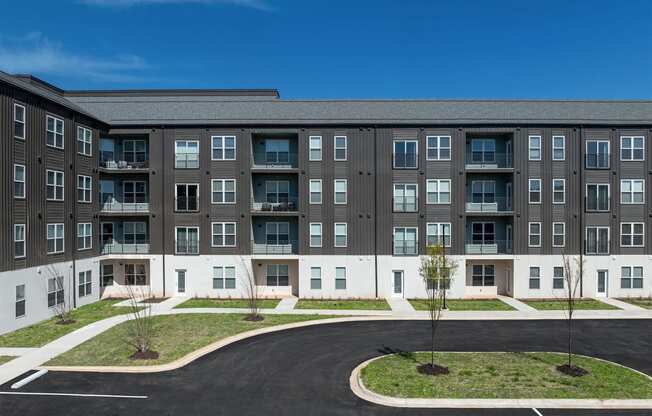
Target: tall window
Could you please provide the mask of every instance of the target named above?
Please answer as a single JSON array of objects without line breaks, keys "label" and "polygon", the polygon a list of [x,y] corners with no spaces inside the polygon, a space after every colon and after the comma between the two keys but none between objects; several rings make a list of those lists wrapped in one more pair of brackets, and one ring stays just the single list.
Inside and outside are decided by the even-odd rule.
[{"label": "tall window", "polygon": [[627,179],[625,180],[621,180],[621,185],[620,189],[621,195],[621,204],[642,204],[645,202],[644,193],[644,179]]},{"label": "tall window", "polygon": [[541,222],[529,222],[529,247],[541,247]]},{"label": "tall window", "polygon": [[214,204],[235,204],[236,200],[236,183],[235,179],[212,179],[212,198],[211,202]]},{"label": "tall window", "polygon": [[427,160],[451,160],[451,136],[426,136],[427,148]]},{"label": "tall window", "polygon": [[529,204],[541,204],[541,179],[529,179],[528,183],[529,185]]},{"label": "tall window", "polygon": [[338,290],[345,290],[346,288],[346,267],[336,267],[335,270],[335,289]]},{"label": "tall window", "polygon": [[393,208],[395,212],[417,212],[418,209],[417,184],[394,184],[394,189],[393,193],[394,195]]},{"label": "tall window", "polygon": [[541,161],[541,136],[529,136],[529,160],[534,161]]},{"label": "tall window", "polygon": [[564,289],[564,267],[555,266],[553,269],[553,289]]},{"label": "tall window", "polygon": [[335,243],[335,247],[347,247],[347,223],[335,223],[334,226]]},{"label": "tall window", "polygon": [[123,156],[125,161],[129,163],[141,163],[147,161],[147,146],[145,140],[125,140],[123,143]]},{"label": "tall window", "polygon": [[287,164],[291,162],[290,157],[290,144],[289,140],[285,139],[271,139],[269,138],[264,141],[265,151],[265,162],[272,164]]},{"label": "tall window", "polygon": [[481,265],[475,264],[472,268],[472,286],[494,286],[495,280],[495,269],[494,265]]},{"label": "tall window", "polygon": [[266,272],[266,282],[267,286],[275,286],[284,287],[289,285],[289,268],[287,264],[268,264]]},{"label": "tall window", "polygon": [[643,289],[643,266],[621,266],[621,289]]},{"label": "tall window", "polygon": [[26,176],[25,165],[15,164],[14,167],[14,197],[19,199],[25,198],[25,190]]},{"label": "tall window", "polygon": [[565,136],[561,135],[557,136],[552,136],[552,156],[553,160],[557,161],[561,161],[565,160]]},{"label": "tall window", "polygon": [[417,227],[394,227],[394,255],[398,256],[405,255],[416,255],[418,250],[417,237]]},{"label": "tall window", "polygon": [[64,173],[60,171],[50,170],[46,170],[47,200],[62,201],[64,200]]},{"label": "tall window", "polygon": [[347,136],[334,136],[334,161],[347,161]]},{"label": "tall window", "polygon": [[47,224],[47,253],[49,254],[60,253],[64,251],[64,224],[59,223],[57,224]]},{"label": "tall window", "polygon": [[145,264],[125,264],[125,285],[135,285],[142,286],[147,284],[146,268]]},{"label": "tall window", "polygon": [[49,115],[46,115],[46,135],[47,137],[46,142],[48,146],[64,149],[64,124],[63,120]]},{"label": "tall window", "polygon": [[609,160],[610,155],[609,146],[609,140],[590,140],[586,142],[586,168],[601,169],[608,169],[610,165]]},{"label": "tall window", "polygon": [[217,266],[213,268],[213,277],[212,281],[213,285],[213,289],[236,289],[236,282],[235,267],[231,266]]},{"label": "tall window", "polygon": [[347,179],[334,179],[334,204],[347,204],[347,187],[348,183]]},{"label": "tall window", "polygon": [[80,298],[85,296],[92,295],[92,273],[89,269],[88,271],[78,272],[78,294]]},{"label": "tall window", "polygon": [[198,196],[199,184],[176,184],[176,203],[175,207],[176,211],[199,211],[199,194]]},{"label": "tall window", "polygon": [[495,222],[474,222],[471,224],[472,230],[472,244],[490,245],[495,244]]},{"label": "tall window", "polygon": [[[265,180],[266,196],[266,202],[275,204],[280,203],[288,202],[290,199],[289,193],[290,187],[290,182],[286,180]],[[296,208],[294,200],[292,202],[293,208]]]},{"label": "tall window", "polygon": [[322,161],[322,136],[309,136],[309,161]]},{"label": "tall window", "polygon": [[609,254],[609,227],[605,227],[587,226],[586,229],[586,254]]},{"label": "tall window", "polygon": [[319,290],[322,288],[321,275],[321,267],[311,267],[310,272],[311,272],[310,277],[310,286],[311,290]]},{"label": "tall window", "polygon": [[236,136],[211,136],[212,148],[212,160],[236,160]]},{"label": "tall window", "polygon": [[565,247],[565,222],[553,222],[552,228],[553,234],[553,238],[552,243],[553,247]]},{"label": "tall window", "polygon": [[15,286],[15,318],[23,317],[26,313],[26,306],[25,285],[23,284]]},{"label": "tall window", "polygon": [[22,258],[26,257],[26,224],[14,224],[14,233],[13,237],[14,243],[14,258]]},{"label": "tall window", "polygon": [[199,142],[194,140],[177,140],[175,143],[175,168],[180,169],[192,169],[199,168]]},{"label": "tall window", "polygon": [[428,179],[426,183],[427,187],[427,195],[426,204],[450,204],[451,200],[451,179]]},{"label": "tall window", "polygon": [[418,142],[415,140],[394,140],[393,145],[393,167],[396,169],[416,169],[418,165]]},{"label": "tall window", "polygon": [[113,265],[114,264],[111,263],[107,264],[102,264],[101,269],[101,280],[100,280],[102,287],[112,286],[114,282],[114,270]]},{"label": "tall window", "polygon": [[644,137],[640,136],[621,136],[621,161],[644,161]]},{"label": "tall window", "polygon": [[18,139],[25,139],[26,135],[25,136],[26,130],[25,128],[26,124],[26,110],[24,106],[19,104],[14,104],[14,137]]},{"label": "tall window", "polygon": [[533,266],[529,267],[529,289],[540,289],[540,267],[536,266]]},{"label": "tall window", "polygon": [[176,227],[176,254],[199,254],[199,227]]},{"label": "tall window", "polygon": [[586,211],[609,211],[610,200],[609,189],[609,184],[586,184]]},{"label": "tall window", "polygon": [[446,247],[451,247],[451,223],[427,223],[426,227],[427,231],[427,242],[426,242],[428,246],[435,246],[444,243]]},{"label": "tall window", "polygon": [[[126,222],[123,224],[124,230],[123,234],[124,243],[133,245],[138,244],[147,244],[147,223],[140,221],[142,222]],[[112,240],[112,235],[110,236],[111,240]]]},{"label": "tall window", "polygon": [[286,245],[290,243],[289,234],[289,222],[266,222],[266,245]]},{"label": "tall window", "polygon": [[496,186],[494,180],[475,180],[471,182],[472,200],[473,204],[492,204],[496,202],[495,195],[495,190]]},{"label": "tall window", "polygon": [[[146,186],[146,181],[123,181],[123,197],[124,203],[147,203]],[[109,184],[104,181],[103,186]]]},{"label": "tall window", "polygon": [[87,156],[92,156],[92,130],[84,127],[78,126],[77,129],[77,153]]},{"label": "tall window", "polygon": [[212,222],[212,247],[236,247],[236,222]]},{"label": "tall window", "polygon": [[553,204],[565,204],[565,179],[553,179]]},{"label": "tall window", "polygon": [[471,159],[470,163],[475,164],[475,163],[486,164],[496,164],[496,145],[494,139],[473,139],[471,142]]},{"label": "tall window", "polygon": [[47,292],[48,307],[53,307],[64,303],[64,290],[63,277],[59,276],[59,277],[48,278],[48,294]]},{"label": "tall window", "polygon": [[310,197],[309,204],[322,204],[322,179],[311,179],[309,182]]},{"label": "tall window", "polygon": [[83,250],[92,248],[92,223],[77,223],[77,244],[78,250]]},{"label": "tall window", "polygon": [[621,222],[621,247],[644,247],[644,222]]},{"label": "tall window", "polygon": [[309,227],[310,231],[310,247],[322,247],[322,224],[320,223],[310,223]]},{"label": "tall window", "polygon": [[77,194],[78,202],[88,203],[92,203],[92,177],[83,175],[77,175]]}]

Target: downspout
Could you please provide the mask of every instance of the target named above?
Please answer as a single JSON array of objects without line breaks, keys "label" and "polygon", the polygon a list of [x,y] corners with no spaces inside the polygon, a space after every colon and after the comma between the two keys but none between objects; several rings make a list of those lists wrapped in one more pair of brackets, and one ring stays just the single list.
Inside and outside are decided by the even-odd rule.
[{"label": "downspout", "polygon": [[375,292],[375,297],[378,298],[378,260],[377,241],[378,237],[377,218],[377,188],[378,184],[377,173],[377,127],[375,124],[373,128],[374,130],[374,146],[373,144],[374,152],[374,214],[374,250]]},{"label": "downspout", "polygon": [[[165,131],[162,125],[161,130],[162,144],[163,148],[162,157],[162,173],[158,176],[162,178],[162,191],[161,198],[162,204],[161,208],[162,222],[162,229],[164,234],[162,237],[162,275],[162,284],[163,292],[162,297],[166,297],[166,269],[165,254],[166,238],[165,233],[166,205],[164,191],[165,193]],[[151,140],[148,140],[148,147],[150,162],[151,167],[151,151],[152,145]],[[151,223],[150,225],[150,240],[151,238]],[[151,194],[150,196],[150,204],[151,202]],[[151,285],[151,279],[150,281],[150,287]]]},{"label": "downspout", "polygon": [[[75,290],[77,286],[76,277],[76,268],[77,240],[76,238],[77,234],[77,202],[72,204],[73,230],[74,244],[72,244],[72,290],[73,308],[77,308],[77,291]],[[76,194],[77,185],[76,164],[75,162],[77,157],[76,152],[77,145],[76,140],[74,140],[72,165],[71,168],[73,172],[73,190]],[[73,125],[73,139],[75,139],[76,130],[76,117],[74,112],[72,117]],[[72,201],[76,201],[76,195]]]},{"label": "downspout", "polygon": [[583,147],[583,128],[580,124],[579,135],[579,144],[580,166],[579,172],[580,192],[583,196],[580,200],[580,205],[581,205],[579,222],[580,228],[580,280],[579,284],[580,288],[580,298],[583,298],[583,281],[584,277],[583,272],[584,259],[583,258],[585,247],[584,215],[586,202],[585,201],[586,195],[583,190],[584,186],[583,181],[583,173],[585,166],[585,156],[582,152]]}]

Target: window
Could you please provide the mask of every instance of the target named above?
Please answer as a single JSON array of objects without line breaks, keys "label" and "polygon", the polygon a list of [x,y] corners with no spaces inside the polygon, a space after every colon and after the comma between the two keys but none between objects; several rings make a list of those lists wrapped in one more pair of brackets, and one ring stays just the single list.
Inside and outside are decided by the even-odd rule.
[{"label": "window", "polygon": [[322,179],[311,179],[309,183],[310,197],[310,204],[322,204]]},{"label": "window", "polygon": [[92,177],[83,175],[77,175],[77,194],[78,202],[88,203],[92,203]]},{"label": "window", "polygon": [[142,286],[147,284],[146,268],[144,264],[125,264],[125,285],[135,285]]},{"label": "window", "polygon": [[418,209],[417,184],[394,184],[394,189],[393,208],[395,212],[417,212]]},{"label": "window", "polygon": [[346,288],[346,268],[344,267],[336,267],[335,270],[335,289],[338,290],[345,290]]},{"label": "window", "polygon": [[644,179],[628,179],[626,180],[621,180],[621,186],[620,190],[621,194],[621,204],[643,204],[645,199],[644,196]]},{"label": "window", "polygon": [[25,165],[14,164],[14,197],[22,199],[25,198],[26,184],[26,180]]},{"label": "window", "polygon": [[621,289],[643,289],[643,266],[621,266]]},{"label": "window", "polygon": [[287,264],[267,264],[266,279],[267,286],[289,286],[289,268]]},{"label": "window", "polygon": [[474,222],[471,224],[472,228],[472,244],[491,245],[496,244],[495,235],[495,223],[491,222]]},{"label": "window", "polygon": [[290,144],[289,140],[285,139],[271,139],[269,138],[264,140],[265,152],[265,162],[271,164],[277,164],[282,165],[291,163],[290,156]]},{"label": "window", "polygon": [[320,223],[310,223],[310,247],[322,247],[322,224]]},{"label": "window", "polygon": [[322,161],[322,136],[309,136],[309,161]]},{"label": "window", "polygon": [[15,286],[15,318],[23,317],[26,313],[26,305],[25,288],[25,284]]},{"label": "window", "polygon": [[534,161],[541,161],[541,136],[529,136],[529,160]]},{"label": "window", "polygon": [[[296,205],[295,198],[291,201],[290,200],[289,192],[290,188],[290,182],[286,180],[265,180],[266,196],[266,203],[279,204],[291,202],[292,211],[296,209]],[[289,204],[287,208],[290,208]]]},{"label": "window", "polygon": [[417,243],[417,227],[394,227],[394,255],[400,256],[403,255],[416,255],[418,246]]},{"label": "window", "polygon": [[83,250],[92,248],[92,223],[77,223],[77,244],[78,250]]},{"label": "window", "polygon": [[14,137],[20,139],[25,139],[26,112],[25,106],[18,104],[14,104]]},{"label": "window", "polygon": [[529,288],[532,289],[540,289],[540,268],[537,266],[532,266],[530,267],[529,268]]},{"label": "window", "polygon": [[565,179],[553,179],[553,204],[565,204]]},{"label": "window", "polygon": [[319,290],[322,288],[321,277],[321,267],[311,267],[310,272],[311,272],[310,277],[310,286],[311,290]]},{"label": "window", "polygon": [[211,183],[212,183],[212,197],[211,202],[214,204],[236,204],[236,179],[213,179]]},{"label": "window", "polygon": [[286,245],[290,243],[289,238],[289,222],[266,222],[266,245]]},{"label": "window", "polygon": [[610,199],[609,184],[586,184],[586,211],[609,211]]},{"label": "window", "polygon": [[[146,181],[123,181],[123,197],[124,203],[136,204],[139,203],[147,203],[146,186]],[[103,186],[107,185],[111,182],[103,181]],[[109,185],[109,194],[112,185]]]},{"label": "window", "polygon": [[605,140],[590,140],[586,142],[586,168],[601,169],[608,169],[610,164],[609,161],[609,141]]},{"label": "window", "polygon": [[564,267],[556,266],[553,269],[553,289],[564,289]]},{"label": "window", "polygon": [[451,179],[428,179],[426,184],[427,190],[427,195],[426,204],[450,204],[451,198]]},{"label": "window", "polygon": [[496,164],[496,149],[495,140],[491,139],[473,139],[471,143],[471,164]]},{"label": "window", "polygon": [[429,246],[435,246],[444,243],[446,247],[451,247],[451,223],[428,223],[426,227],[427,227],[427,240],[426,244]]},{"label": "window", "polygon": [[396,169],[416,169],[418,165],[418,142],[415,140],[395,140],[393,144],[393,167]]},{"label": "window", "polygon": [[529,222],[529,247],[541,247],[541,222]]},{"label": "window", "polygon": [[335,247],[347,247],[347,223],[335,223],[334,225],[335,243]]},{"label": "window", "polygon": [[347,204],[347,187],[348,183],[347,179],[334,179],[334,204]]},{"label": "window", "polygon": [[47,224],[47,254],[60,253],[64,251],[64,224],[59,223],[57,224]]},{"label": "window", "polygon": [[114,273],[113,264],[103,264],[101,267],[101,283],[102,287],[112,286],[114,282]]},{"label": "window", "polygon": [[528,183],[529,185],[529,204],[541,204],[541,179],[529,179]]},{"label": "window", "polygon": [[236,160],[236,136],[211,136],[212,148],[212,160]]},{"label": "window", "polygon": [[78,126],[77,129],[77,153],[87,156],[92,156],[92,130],[84,127]]},{"label": "window", "polygon": [[586,254],[609,254],[609,227],[602,227],[590,226],[586,228]]},{"label": "window", "polygon": [[176,254],[199,254],[199,227],[176,227]]},{"label": "window", "polygon": [[644,223],[640,222],[621,222],[621,247],[644,247]]},{"label": "window", "polygon": [[472,268],[472,286],[494,286],[495,280],[495,269],[494,265],[482,265],[474,264]]},{"label": "window", "polygon": [[553,222],[552,229],[553,233],[553,237],[552,244],[553,247],[565,247],[565,222]]},{"label": "window", "polygon": [[621,161],[644,161],[644,137],[640,136],[621,136]]},{"label": "window", "polygon": [[81,299],[81,297],[87,296],[92,294],[92,272],[90,270],[83,272],[79,272],[78,277],[78,295]]},{"label": "window", "polygon": [[565,136],[561,135],[559,136],[552,136],[552,159],[555,161],[561,161],[565,160]]},{"label": "window", "polygon": [[47,200],[64,201],[64,173],[60,171],[50,170],[46,170],[47,188]]},{"label": "window", "polygon": [[55,277],[53,278],[48,278],[48,291],[47,295],[48,307],[53,307],[64,303],[64,292],[63,277]]},{"label": "window", "polygon": [[[147,224],[144,222],[126,222],[122,225],[124,226],[123,236],[125,244],[147,244]],[[111,236],[111,242],[113,237]]]},{"label": "window", "polygon": [[236,247],[236,222],[212,222],[212,247]]},{"label": "window", "polygon": [[141,163],[147,161],[147,146],[145,140],[125,140],[123,143],[123,154],[124,160],[128,163]]},{"label": "window", "polygon": [[231,266],[217,266],[213,268],[213,289],[236,289],[236,284],[235,267]]},{"label": "window", "polygon": [[14,242],[14,258],[22,258],[26,257],[26,224],[14,224],[14,234],[13,238]]},{"label": "window", "polygon": [[472,203],[477,204],[496,204],[495,192],[495,188],[496,188],[494,180],[475,180],[471,182],[472,198]]},{"label": "window", "polygon": [[175,143],[175,169],[194,169],[199,168],[199,142],[190,140],[177,140]]},{"label": "window", "polygon": [[334,161],[347,161],[347,136],[334,136]]},{"label": "window", "polygon": [[176,184],[175,194],[175,211],[199,211],[199,194],[198,196],[199,184]]},{"label": "window", "polygon": [[451,136],[426,136],[427,148],[427,160],[451,160]]},{"label": "window", "polygon": [[49,115],[46,115],[46,125],[47,145],[53,147],[64,149],[64,124],[63,120]]}]

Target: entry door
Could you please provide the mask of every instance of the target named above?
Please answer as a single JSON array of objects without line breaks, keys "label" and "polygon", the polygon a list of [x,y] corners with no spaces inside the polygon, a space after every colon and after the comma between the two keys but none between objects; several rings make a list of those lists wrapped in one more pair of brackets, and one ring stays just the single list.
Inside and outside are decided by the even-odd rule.
[{"label": "entry door", "polygon": [[597,288],[596,297],[608,297],[608,270],[597,270]]},{"label": "entry door", "polygon": [[177,270],[177,294],[181,295],[185,294],[186,284],[186,270]]},{"label": "entry door", "polygon": [[397,270],[392,272],[392,297],[402,298],[403,296],[404,276],[404,272],[401,270]]}]

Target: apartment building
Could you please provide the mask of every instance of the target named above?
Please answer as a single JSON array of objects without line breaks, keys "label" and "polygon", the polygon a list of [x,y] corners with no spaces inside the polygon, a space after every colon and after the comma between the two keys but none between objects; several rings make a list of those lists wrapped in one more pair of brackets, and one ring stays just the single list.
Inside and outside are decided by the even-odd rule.
[{"label": "apartment building", "polygon": [[457,267],[448,295],[457,298],[493,297],[499,294],[523,298],[552,298],[564,294],[562,255],[583,255],[582,297],[652,296],[652,250],[646,242],[652,210],[648,204],[652,158],[648,142],[652,128],[652,101],[569,101],[283,100],[276,90],[195,90],[65,91],[31,76],[0,73],[0,125],[2,181],[0,260],[0,333],[46,319],[64,299],[75,307],[108,296],[124,296],[128,290],[146,290],[157,296],[243,297],[252,278],[262,296],[321,298],[425,297],[425,286],[417,272],[427,245],[443,240]]}]

